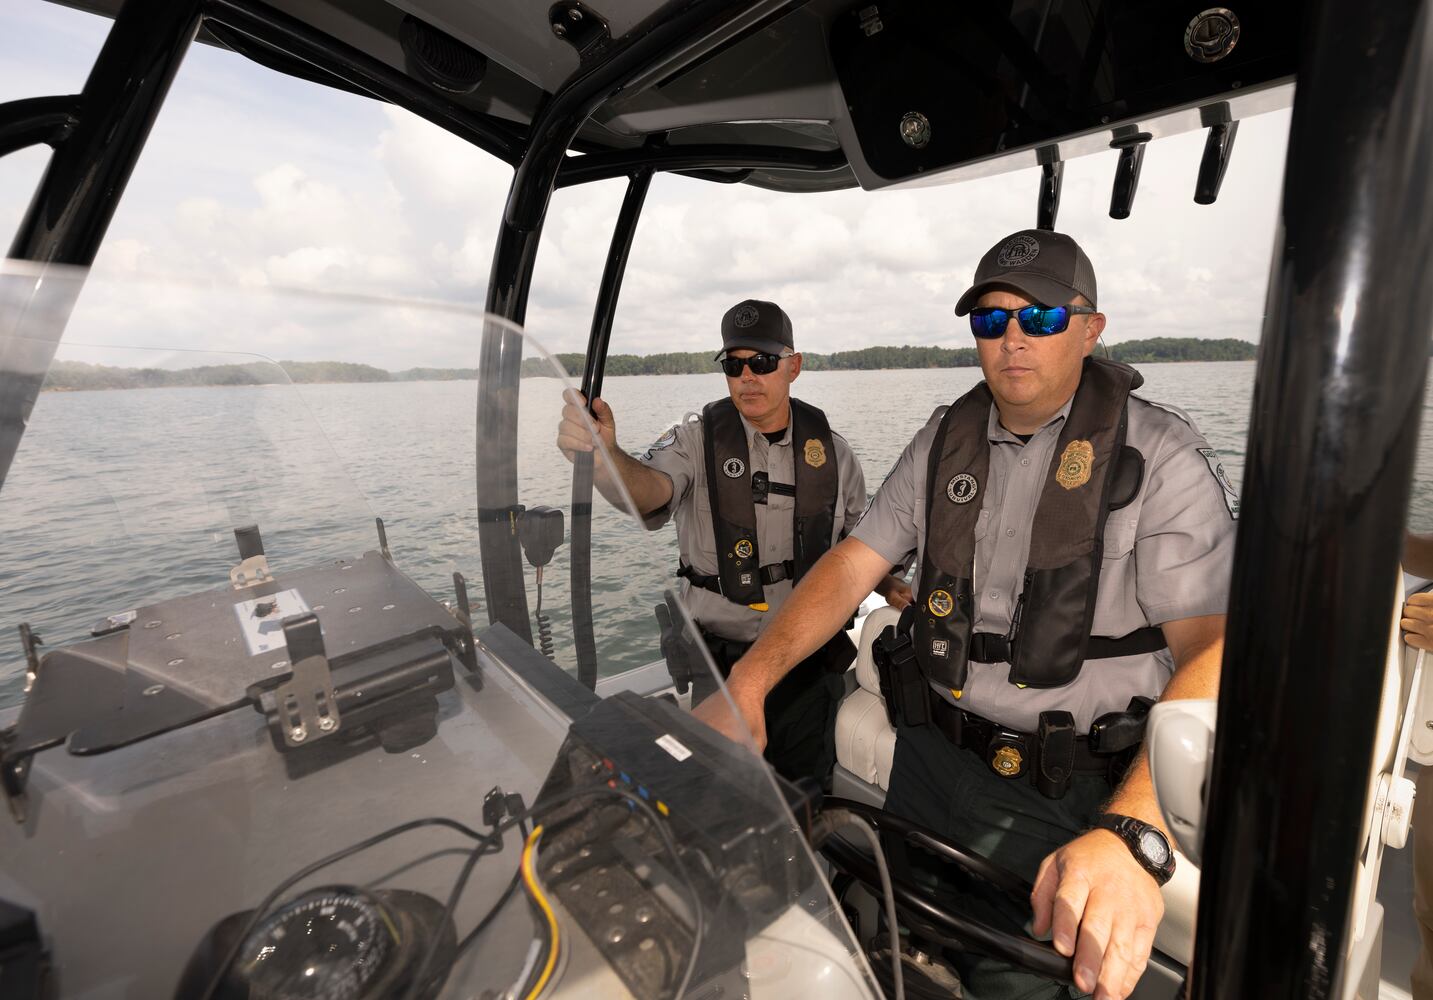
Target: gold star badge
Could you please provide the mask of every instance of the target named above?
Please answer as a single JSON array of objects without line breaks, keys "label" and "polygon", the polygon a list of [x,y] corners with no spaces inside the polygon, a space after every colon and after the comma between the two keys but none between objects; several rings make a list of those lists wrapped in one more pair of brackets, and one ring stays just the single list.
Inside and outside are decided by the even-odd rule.
[{"label": "gold star badge", "polygon": [[1069,443],[1060,458],[1056,474],[1056,482],[1065,489],[1070,490],[1080,487],[1089,481],[1095,456],[1091,442],[1084,440],[1074,440]]},{"label": "gold star badge", "polygon": [[821,468],[825,463],[827,458],[824,445],[819,439],[808,439],[804,446],[804,460],[811,468]]}]

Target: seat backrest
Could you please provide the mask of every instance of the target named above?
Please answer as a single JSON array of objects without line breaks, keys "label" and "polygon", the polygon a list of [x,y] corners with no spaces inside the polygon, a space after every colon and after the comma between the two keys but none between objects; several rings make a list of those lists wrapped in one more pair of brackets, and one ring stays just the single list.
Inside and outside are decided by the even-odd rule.
[{"label": "seat backrest", "polygon": [[881,694],[879,680],[873,660],[873,643],[887,625],[893,625],[898,621],[900,612],[888,605],[882,605],[868,614],[862,625],[855,667],[857,681],[860,687],[879,697]]}]

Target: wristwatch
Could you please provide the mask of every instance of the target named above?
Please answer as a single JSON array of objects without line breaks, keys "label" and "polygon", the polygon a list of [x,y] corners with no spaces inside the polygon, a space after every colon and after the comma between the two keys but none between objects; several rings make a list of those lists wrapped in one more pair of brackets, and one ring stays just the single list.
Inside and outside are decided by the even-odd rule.
[{"label": "wristwatch", "polygon": [[1175,857],[1168,840],[1158,828],[1134,818],[1117,814],[1107,813],[1099,815],[1094,822],[1093,828],[1109,830],[1120,837],[1142,868],[1162,887],[1173,877],[1175,869]]}]

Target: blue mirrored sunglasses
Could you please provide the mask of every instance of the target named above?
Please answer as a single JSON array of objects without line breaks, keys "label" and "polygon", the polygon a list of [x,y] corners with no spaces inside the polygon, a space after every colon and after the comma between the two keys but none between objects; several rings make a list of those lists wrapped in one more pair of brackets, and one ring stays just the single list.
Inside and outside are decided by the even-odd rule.
[{"label": "blue mirrored sunglasses", "polygon": [[969,315],[971,329],[974,336],[981,339],[994,339],[1003,336],[1012,315],[1016,318],[1021,329],[1029,336],[1040,337],[1061,333],[1067,329],[1072,315],[1081,314],[1092,314],[1098,311],[1094,307],[1077,305],[1047,306],[1035,304],[1014,311],[1000,308],[984,307],[973,309]]}]

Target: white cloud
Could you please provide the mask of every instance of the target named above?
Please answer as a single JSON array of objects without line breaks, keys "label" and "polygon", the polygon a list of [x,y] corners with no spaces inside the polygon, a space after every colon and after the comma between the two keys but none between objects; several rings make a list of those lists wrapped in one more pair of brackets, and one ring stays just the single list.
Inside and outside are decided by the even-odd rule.
[{"label": "white cloud", "polygon": [[[508,166],[405,111],[276,75],[229,53],[198,45],[187,57],[96,264],[100,271],[188,275],[233,288],[298,285],[335,292],[418,297],[481,305],[511,171]],[[1033,223],[1039,174],[1028,171],[909,191],[783,194],[662,175],[654,181],[637,235],[614,330],[613,351],[698,350],[715,345],[720,314],[748,295],[777,300],[793,315],[800,347],[823,352],[882,343],[968,343],[952,309],[982,253],[1001,235]],[[1114,222],[1106,214],[1116,156],[1105,153],[1067,163],[1060,226],[1079,238],[1095,262],[1112,342],[1136,336],[1259,336],[1288,114],[1280,113],[1244,122],[1219,204],[1201,208],[1190,198],[1203,137],[1193,133],[1150,144],[1132,218]],[[370,335],[351,316],[326,326],[318,315],[287,324],[157,324],[145,315],[150,301],[107,305],[104,318],[120,337],[147,342],[171,327],[186,343],[231,350],[253,347],[285,357],[353,359],[392,368],[473,363],[471,333],[432,335],[447,322],[385,319]],[[551,350],[582,350],[624,183],[610,182],[560,190],[552,198],[534,278],[528,328]],[[38,58],[0,45],[0,99],[34,95],[20,83],[83,74],[93,52],[75,38],[74,12],[46,13],[36,21],[81,68],[58,72],[53,51]],[[19,217],[34,181],[13,171],[11,156],[0,163],[0,220]]]}]

